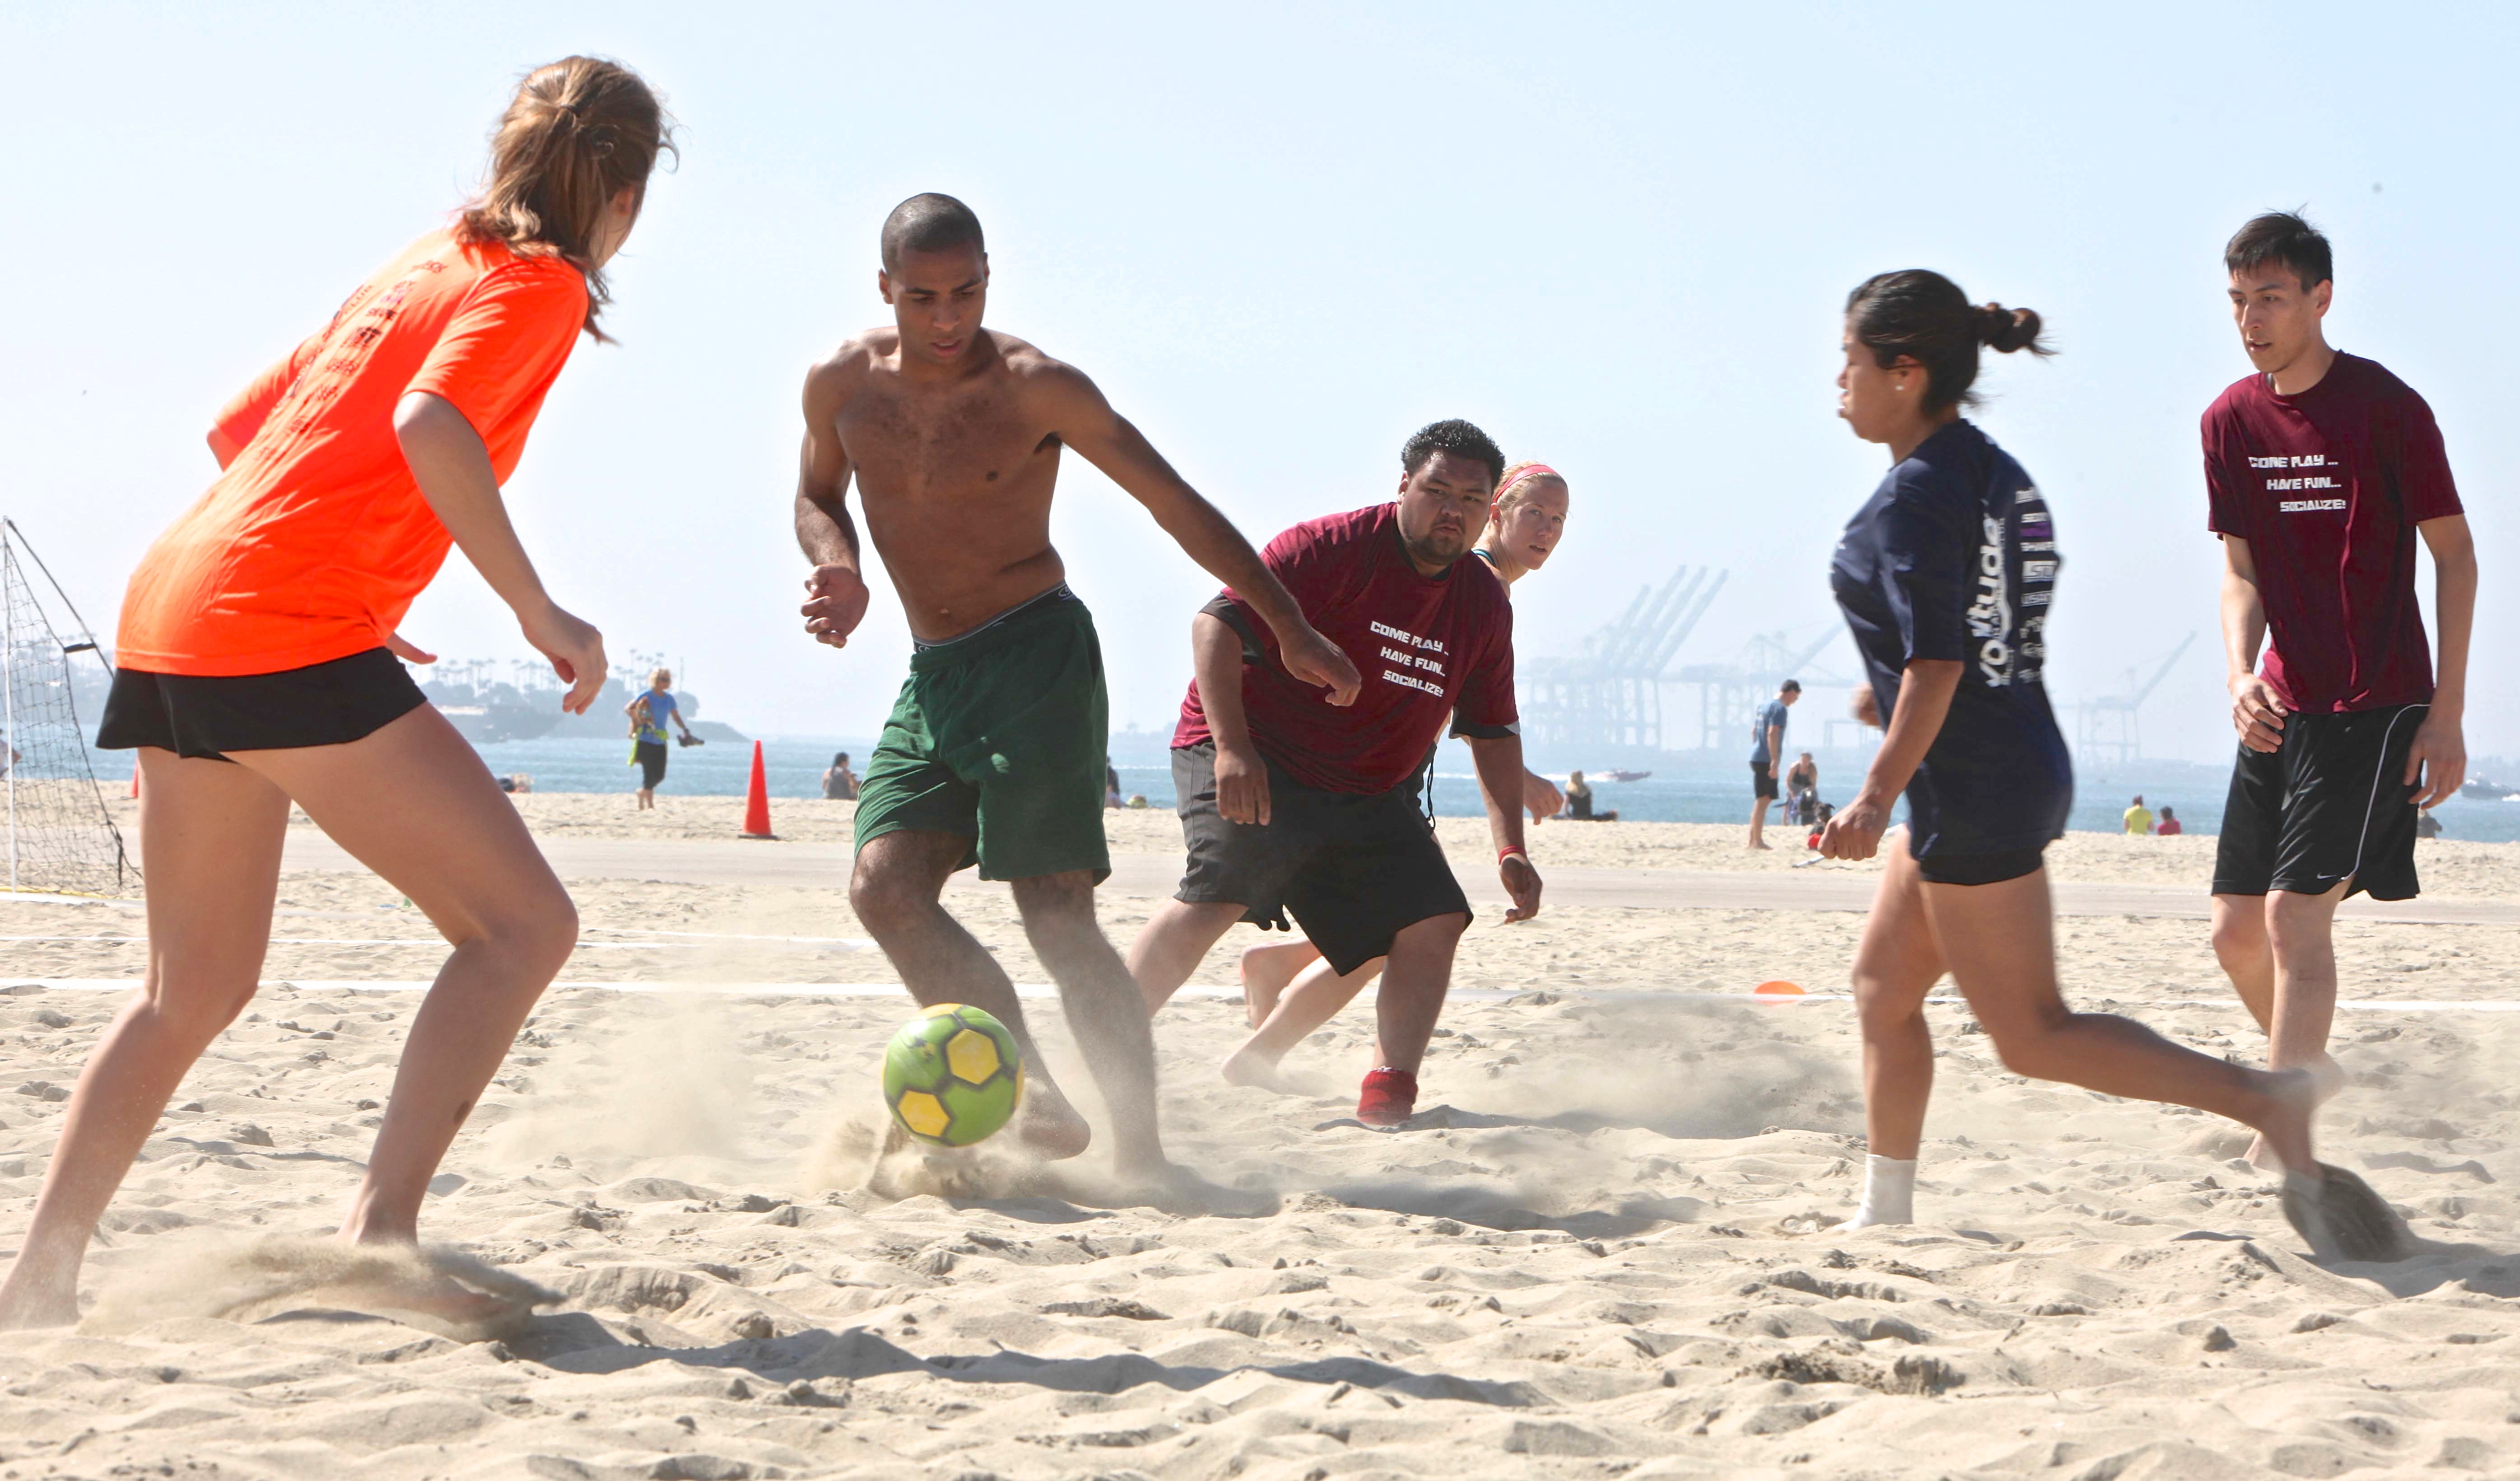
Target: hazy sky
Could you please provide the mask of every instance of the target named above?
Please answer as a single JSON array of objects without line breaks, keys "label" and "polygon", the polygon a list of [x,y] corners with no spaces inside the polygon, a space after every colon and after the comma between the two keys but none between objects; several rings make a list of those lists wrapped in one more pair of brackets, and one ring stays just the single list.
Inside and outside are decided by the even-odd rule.
[{"label": "hazy sky", "polygon": [[[909,644],[888,585],[845,653],[812,646],[793,614],[804,567],[788,532],[801,372],[847,334],[877,322],[875,235],[893,202],[931,188],[971,202],[990,231],[993,322],[1080,366],[1257,543],[1293,521],[1387,498],[1408,431],[1458,414],[1571,477],[1574,514],[1557,561],[1516,598],[1522,652],[1562,652],[1679,564],[1729,567],[1732,579],[1679,662],[1726,660],[1756,630],[1824,631],[1828,550],[1882,467],[1832,416],[1842,298],[1871,271],[1930,265],[1974,296],[2041,309],[2063,354],[2045,365],[1991,360],[1982,424],[2035,474],[2055,509],[2067,562],[2049,640],[2058,698],[2110,691],[2193,630],[2203,634],[2144,714],[2149,750],[2209,760],[2228,753],[2196,418],[2245,366],[2224,303],[2220,244],[2255,209],[2305,205],[2338,248],[2333,344],[2383,360],[2428,397],[2443,425],[2485,563],[2470,749],[2520,753],[2520,704],[2506,683],[2520,603],[2498,364],[2516,304],[2507,70],[2519,27],[2509,7],[2324,5],[1123,6],[257,5],[0,5],[0,75],[12,106],[12,230],[0,236],[2,509],[13,514],[103,628],[137,554],[212,474],[201,438],[215,407],[410,238],[440,222],[477,177],[486,132],[522,69],[575,50],[619,57],[657,85],[684,125],[680,171],[660,177],[615,277],[614,347],[580,346],[508,494],[550,587],[614,646],[680,657],[710,717],[774,733],[871,733],[899,684]],[[1165,724],[1188,677],[1187,620],[1213,587],[1123,494],[1070,456],[1055,534],[1104,636],[1116,723]],[[448,656],[522,656],[512,620],[457,557],[405,629]]]}]

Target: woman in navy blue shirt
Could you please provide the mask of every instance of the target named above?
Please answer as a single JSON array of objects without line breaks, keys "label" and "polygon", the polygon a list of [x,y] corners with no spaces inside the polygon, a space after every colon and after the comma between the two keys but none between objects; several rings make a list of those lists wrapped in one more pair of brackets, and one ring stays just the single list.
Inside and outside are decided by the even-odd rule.
[{"label": "woman in navy blue shirt", "polygon": [[2318,1254],[2374,1258],[2396,1248],[2396,1219],[2357,1179],[2312,1161],[2313,1088],[2306,1073],[2255,1071],[2175,1045],[2130,1019],[2070,1011],[2058,994],[2044,847],[2062,833],[2071,803],[2071,764],[2042,684],[2045,626],[2059,562],[2048,509],[2031,478],[1959,412],[1970,401],[1981,347],[2045,353],[2036,313],[1971,304],[1946,277],[1913,269],[1873,277],[1854,292],[1846,309],[1840,413],[1860,439],[1888,445],[1893,468],[1848,526],[1832,562],[1832,587],[1868,670],[1858,711],[1887,733],[1857,796],[1825,825],[1820,851],[1830,858],[1872,858],[1903,792],[1911,810],[1905,844],[1892,848],[1853,970],[1864,1041],[1869,1156],[1864,1199],[1852,1226],[1911,1222],[1915,1163],[1934,1065],[1922,999],[1948,969],[2009,1070],[2117,1095],[2195,1106],[2255,1127],[2286,1163],[2285,1215]]}]

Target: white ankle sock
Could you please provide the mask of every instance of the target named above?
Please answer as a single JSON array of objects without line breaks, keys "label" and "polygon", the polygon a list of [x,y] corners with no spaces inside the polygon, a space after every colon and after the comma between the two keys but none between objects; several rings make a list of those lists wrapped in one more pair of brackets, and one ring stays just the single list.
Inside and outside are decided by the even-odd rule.
[{"label": "white ankle sock", "polygon": [[1914,1159],[1903,1160],[1871,1155],[1867,1158],[1865,1188],[1858,1211],[1848,1226],[1854,1228],[1881,1225],[1907,1225],[1913,1222],[1913,1196],[1917,1164]]}]

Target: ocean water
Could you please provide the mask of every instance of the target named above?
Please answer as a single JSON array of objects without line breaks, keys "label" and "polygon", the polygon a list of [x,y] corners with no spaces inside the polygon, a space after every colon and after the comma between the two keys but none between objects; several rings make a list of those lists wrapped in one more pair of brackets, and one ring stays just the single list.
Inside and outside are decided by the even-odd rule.
[{"label": "ocean water", "polygon": [[[1750,786],[1744,763],[1685,754],[1630,764],[1653,771],[1647,779],[1624,783],[1605,781],[1590,766],[1598,810],[1615,809],[1627,819],[1727,823],[1746,821]],[[2140,792],[2154,810],[2169,802],[2192,833],[2218,832],[2228,773],[2227,768],[2164,761],[2088,771],[2080,778],[2071,828],[2116,832],[2130,797]],[[530,774],[538,791],[635,791],[638,774],[625,740],[545,738],[484,745],[478,748],[493,772]],[[867,737],[768,737],[763,741],[766,780],[773,799],[819,797],[820,776],[835,751],[849,751],[861,775],[874,743]],[[662,791],[670,795],[742,797],[745,790],[752,748],[747,743],[673,748]],[[1175,804],[1171,773],[1159,742],[1141,734],[1114,738],[1122,795],[1143,794],[1153,807],[1170,810]],[[2493,841],[2520,841],[2520,804],[2457,798],[2436,810],[2447,837]],[[1439,815],[1476,816],[1483,812],[1465,748],[1449,743],[1438,757],[1433,798]],[[1822,798],[1840,804],[1850,795],[1865,759],[1858,754],[1820,753]],[[1564,759],[1543,756],[1537,769],[1562,779]]]}]

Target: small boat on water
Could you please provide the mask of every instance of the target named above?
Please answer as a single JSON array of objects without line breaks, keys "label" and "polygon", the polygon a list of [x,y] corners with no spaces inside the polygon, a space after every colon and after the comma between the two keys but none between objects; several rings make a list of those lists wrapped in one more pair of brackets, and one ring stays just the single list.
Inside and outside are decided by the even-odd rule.
[{"label": "small boat on water", "polygon": [[1651,771],[1614,769],[1598,773],[1601,780],[1622,783],[1640,781],[1650,777]]},{"label": "small boat on water", "polygon": [[2459,795],[2469,800],[2482,801],[2509,801],[2520,800],[2520,790],[2479,777],[2468,780],[2459,788]]}]

